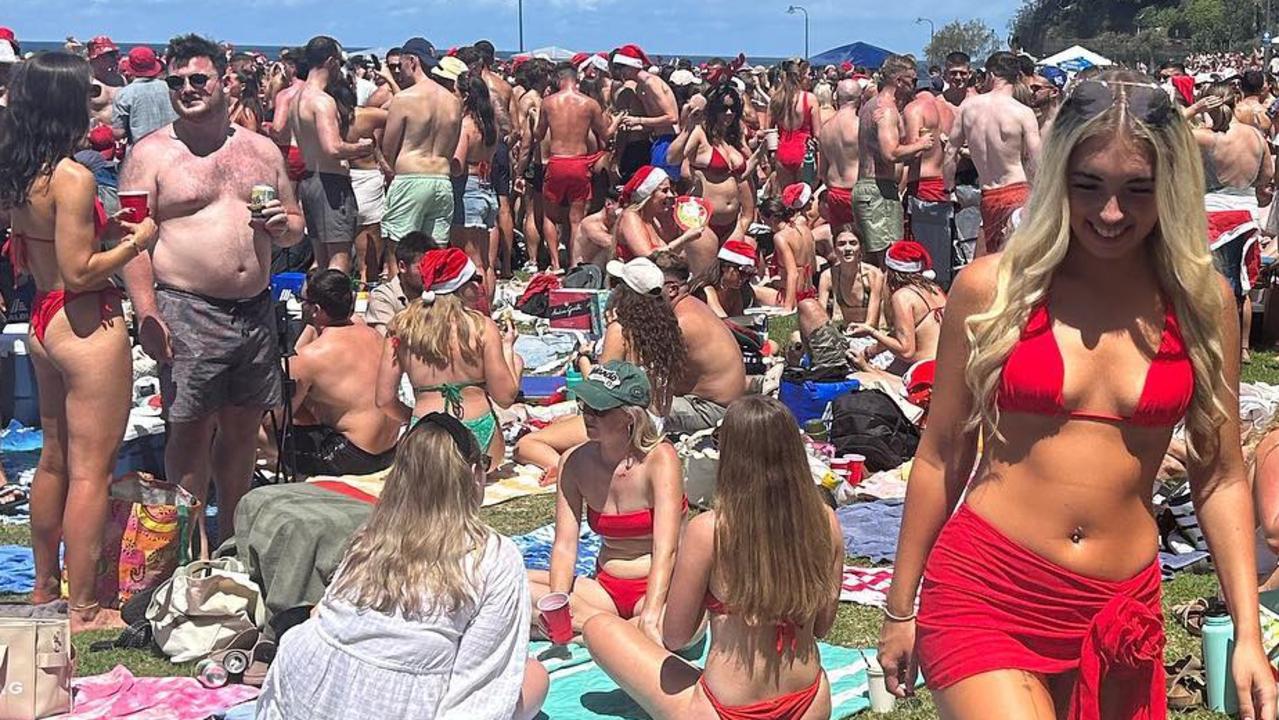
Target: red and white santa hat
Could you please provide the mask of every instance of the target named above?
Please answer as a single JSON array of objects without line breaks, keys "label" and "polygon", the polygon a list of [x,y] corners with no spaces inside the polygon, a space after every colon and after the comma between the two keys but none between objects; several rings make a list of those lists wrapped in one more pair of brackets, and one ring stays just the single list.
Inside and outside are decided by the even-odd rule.
[{"label": "red and white santa hat", "polygon": [[723,244],[716,257],[720,260],[743,266],[755,266],[757,257],[756,248],[741,240],[730,239]]},{"label": "red and white santa hat", "polygon": [[589,68],[594,67],[602,71],[607,71],[609,67],[607,57],[603,53],[589,54],[582,53],[583,57],[580,61],[575,59],[573,63],[579,73],[583,73]]},{"label": "red and white santa hat", "polygon": [[638,45],[632,44],[627,44],[615,51],[612,57],[612,62],[616,64],[640,69],[644,69],[652,64],[648,57]]},{"label": "red and white santa hat", "polygon": [[669,179],[668,174],[662,169],[648,164],[640,168],[623,187],[619,199],[623,205],[640,204],[647,200],[660,185]]},{"label": "red and white santa hat", "polygon": [[802,182],[798,182],[787,186],[782,193],[782,202],[788,208],[794,210],[799,210],[806,206],[810,200],[813,192],[811,187],[806,183]]},{"label": "red and white santa hat", "polygon": [[931,269],[932,265],[931,257],[925,248],[917,242],[910,240],[904,240],[893,243],[888,249],[884,261],[887,268],[904,273],[922,273]]},{"label": "red and white santa hat", "polygon": [[576,67],[578,67],[589,57],[589,53],[583,52],[579,52],[574,54],[570,60],[570,63]]},{"label": "red and white santa hat", "polygon": [[477,272],[476,266],[464,252],[456,247],[426,251],[420,261],[418,267],[422,277],[423,292],[422,299],[427,304],[433,303],[437,296],[456,292],[474,278]]}]

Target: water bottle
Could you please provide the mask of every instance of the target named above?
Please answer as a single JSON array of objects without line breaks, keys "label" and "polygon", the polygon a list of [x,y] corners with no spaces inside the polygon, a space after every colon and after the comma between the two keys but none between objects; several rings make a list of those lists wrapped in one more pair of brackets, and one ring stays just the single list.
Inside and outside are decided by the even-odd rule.
[{"label": "water bottle", "polygon": [[569,401],[576,401],[575,387],[583,381],[583,377],[578,369],[574,366],[570,365],[566,372],[565,377],[566,399]]},{"label": "water bottle", "polygon": [[1231,672],[1231,657],[1234,646],[1234,629],[1232,619],[1226,610],[1224,604],[1218,600],[1212,602],[1207,610],[1202,628],[1202,647],[1207,689],[1207,705],[1209,710],[1233,714],[1237,712],[1237,696]]}]

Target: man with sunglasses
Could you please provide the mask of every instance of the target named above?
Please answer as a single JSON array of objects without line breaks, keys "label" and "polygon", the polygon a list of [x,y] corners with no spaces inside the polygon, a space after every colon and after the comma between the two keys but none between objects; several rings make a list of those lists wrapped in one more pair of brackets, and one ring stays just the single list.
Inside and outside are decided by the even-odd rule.
[{"label": "man with sunglasses", "polygon": [[[223,538],[233,535],[235,506],[249,487],[261,414],[282,401],[274,304],[269,291],[271,248],[293,246],[302,240],[302,218],[278,150],[265,137],[231,125],[222,80],[226,65],[225,55],[210,41],[192,34],[172,39],[167,52],[171,73],[166,80],[178,119],[136,143],[124,167],[119,190],[147,192],[151,216],[159,222],[159,239],[151,253],[143,253],[122,271],[135,312],[140,344],[161,366],[162,391],[167,417],[166,477],[205,499],[211,474],[219,497],[219,527]],[[279,196],[254,215],[248,204],[255,185],[275,186]]]},{"label": "man with sunglasses", "polygon": [[1031,92],[1031,106],[1037,116],[1042,133],[1046,134],[1060,106],[1065,87],[1068,79],[1065,71],[1053,66],[1046,66],[1037,70],[1028,81],[1028,85]]},{"label": "man with sunglasses", "polygon": [[960,108],[946,148],[946,186],[954,188],[955,169],[961,147],[966,144],[977,171],[981,188],[982,229],[975,253],[976,257],[999,251],[1011,233],[1013,215],[1028,201],[1033,165],[1040,152],[1040,130],[1034,111],[1014,98],[1014,91],[1020,77],[1021,63],[1013,53],[1002,51],[990,55],[985,68],[988,75],[986,92],[967,99]]},{"label": "man with sunglasses", "polygon": [[308,68],[307,79],[295,98],[289,123],[307,168],[298,184],[298,196],[302,205],[317,267],[331,268],[349,272],[352,267],[352,252],[358,225],[358,205],[352,185],[347,161],[373,153],[373,139],[363,137],[352,143],[344,140],[341,133],[336,102],[326,89],[331,79],[341,78],[343,61],[341,46],[332,37],[318,36],[311,39],[304,48],[303,56]]},{"label": "man with sunglasses", "polygon": [[376,406],[376,396],[369,389],[376,386],[383,341],[382,334],[362,321],[353,319],[355,297],[349,277],[340,270],[312,270],[302,293],[303,317],[314,339],[304,345],[300,339],[296,355],[288,366],[295,387],[291,398],[295,424],[287,436],[282,458],[296,472],[306,475],[364,475],[390,467],[401,424]]}]

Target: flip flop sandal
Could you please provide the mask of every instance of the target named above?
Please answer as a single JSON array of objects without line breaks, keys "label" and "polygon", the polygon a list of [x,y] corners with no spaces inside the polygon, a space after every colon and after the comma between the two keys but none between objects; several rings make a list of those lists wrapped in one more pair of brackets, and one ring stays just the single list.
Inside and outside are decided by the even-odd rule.
[{"label": "flip flop sandal", "polygon": [[1172,610],[1174,616],[1190,635],[1197,637],[1202,636],[1202,627],[1208,604],[1206,598],[1200,598],[1190,602],[1174,606]]},{"label": "flip flop sandal", "polygon": [[0,486],[0,514],[8,515],[19,509],[28,505],[30,500],[29,492],[20,486],[11,484]]},{"label": "flip flop sandal", "polygon": [[150,621],[143,620],[129,626],[114,640],[99,641],[91,644],[89,648],[89,652],[99,652],[117,649],[145,649],[151,647],[153,636]]},{"label": "flip flop sandal", "polygon": [[270,664],[275,658],[277,647],[274,641],[263,638],[253,647],[251,661],[247,669],[242,673],[242,683],[255,687],[262,687],[269,669]]},{"label": "flip flop sandal", "polygon": [[1194,709],[1203,705],[1206,687],[1203,665],[1195,656],[1188,655],[1165,667],[1167,678],[1167,705],[1169,710],[1185,711]]}]

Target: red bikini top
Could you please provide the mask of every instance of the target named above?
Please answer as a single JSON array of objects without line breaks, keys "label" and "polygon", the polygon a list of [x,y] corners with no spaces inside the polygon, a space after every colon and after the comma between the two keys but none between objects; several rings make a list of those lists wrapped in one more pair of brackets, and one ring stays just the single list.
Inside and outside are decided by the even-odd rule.
[{"label": "red bikini top", "polygon": [[746,169],[746,163],[744,160],[736,167],[730,167],[726,157],[719,149],[712,146],[710,158],[703,169],[707,170],[741,175]]},{"label": "red bikini top", "polygon": [[[788,646],[793,653],[797,648],[796,626],[793,622],[785,621],[775,624],[775,651],[780,656]],[[704,604],[707,612],[717,615],[730,615],[728,607],[708,588],[704,598]]]},{"label": "red bikini top", "polygon": [[1017,344],[1013,348],[1003,367],[996,404],[1001,410],[1046,415],[1064,415],[1072,419],[1112,422],[1151,427],[1171,427],[1184,417],[1194,391],[1194,374],[1172,304],[1165,300],[1164,326],[1159,348],[1149,367],[1137,407],[1128,417],[1065,408],[1062,393],[1065,369],[1061,352],[1053,332],[1053,322],[1046,300],[1035,306]]},{"label": "red bikini top", "polygon": [[[8,256],[13,267],[15,274],[24,274],[28,268],[26,242],[54,243],[53,239],[38,238],[13,231],[1,251]],[[94,224],[95,240],[100,240],[109,222],[109,218],[103,205],[99,199],[95,196],[93,209],[94,215],[93,220]]]},{"label": "red bikini top", "polygon": [[[626,539],[647,537],[652,535],[654,526],[654,510],[650,508],[625,513],[611,514],[603,514],[587,505],[587,525],[595,532],[604,538],[617,539]],[[682,498],[682,512],[687,513],[689,507],[687,497]]]}]

